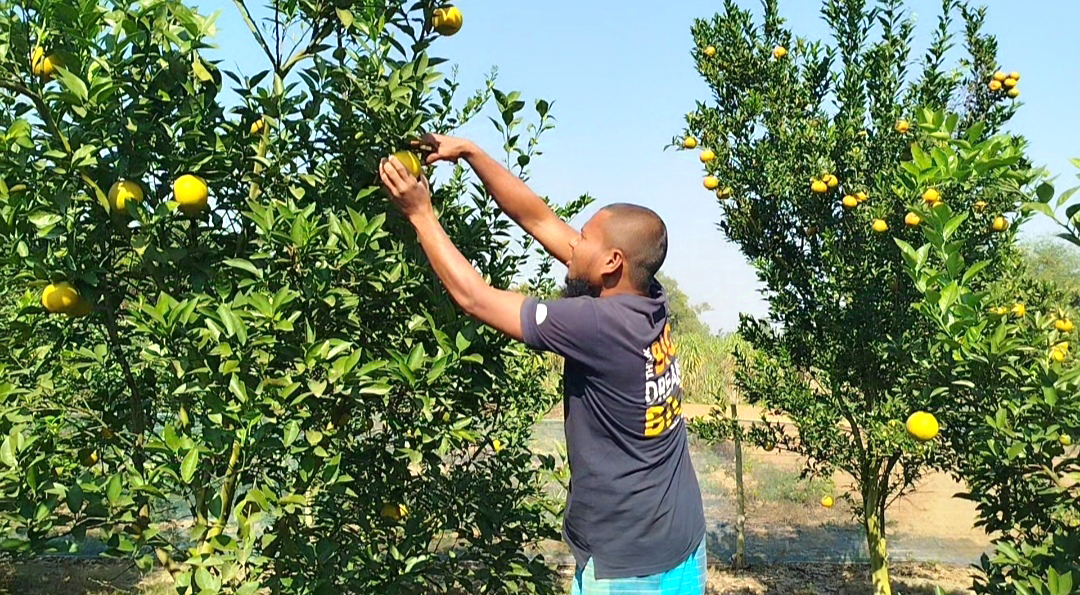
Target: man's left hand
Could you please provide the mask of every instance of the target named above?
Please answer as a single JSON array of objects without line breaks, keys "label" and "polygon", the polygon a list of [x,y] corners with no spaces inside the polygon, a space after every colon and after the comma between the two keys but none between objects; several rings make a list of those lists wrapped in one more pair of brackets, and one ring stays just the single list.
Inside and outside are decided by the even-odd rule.
[{"label": "man's left hand", "polygon": [[410,174],[403,164],[392,156],[382,160],[380,164],[380,179],[387,190],[392,200],[405,216],[409,218],[432,211],[431,195],[429,184],[426,178],[422,176],[418,178]]}]

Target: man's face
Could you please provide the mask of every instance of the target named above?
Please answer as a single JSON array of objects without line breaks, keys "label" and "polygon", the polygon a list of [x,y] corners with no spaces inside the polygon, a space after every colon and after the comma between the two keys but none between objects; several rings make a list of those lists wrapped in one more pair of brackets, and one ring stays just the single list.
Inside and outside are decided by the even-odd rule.
[{"label": "man's face", "polygon": [[603,220],[610,215],[604,211],[600,211],[583,226],[581,233],[571,244],[572,252],[568,267],[564,292],[565,297],[591,296],[599,297],[603,284],[603,267],[609,256],[609,249],[604,235]]}]

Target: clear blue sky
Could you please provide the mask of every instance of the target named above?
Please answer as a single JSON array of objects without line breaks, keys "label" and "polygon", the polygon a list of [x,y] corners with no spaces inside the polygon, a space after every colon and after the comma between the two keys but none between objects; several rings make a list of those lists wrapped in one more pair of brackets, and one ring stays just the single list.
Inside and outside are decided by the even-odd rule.
[{"label": "clear blue sky", "polygon": [[[684,115],[709,93],[693,67],[689,29],[693,18],[709,16],[722,6],[720,1],[564,0],[525,2],[518,0],[457,0],[465,15],[463,31],[453,37],[438,41],[434,53],[459,66],[464,89],[476,89],[492,66],[499,66],[499,88],[522,91],[526,100],[553,99],[557,127],[542,140],[543,156],[532,167],[532,186],[540,193],[562,202],[587,192],[597,199],[597,206],[612,202],[634,202],[656,209],[668,223],[672,242],[665,269],[696,302],[708,302],[713,309],[702,317],[716,330],[734,330],[739,312],[766,313],[753,272],[737,248],[726,242],[716,225],[721,215],[712,194],[701,187],[702,170],[695,154],[662,149],[681,130]],[[1076,26],[1080,21],[1080,2],[1056,0],[989,0],[988,30],[999,37],[999,57],[1007,70],[1020,70],[1023,107],[1010,127],[1030,138],[1032,159],[1059,175],[1060,188],[1077,184],[1069,157],[1080,157],[1080,122]],[[220,10],[215,58],[223,59],[222,67],[252,73],[266,66],[232,3],[222,1],[199,5],[202,13]],[[818,13],[819,0],[781,0],[781,9],[796,34],[816,40],[828,33]],[[919,56],[940,8],[941,0],[916,0],[908,3],[919,24],[915,56]],[[460,131],[493,152],[502,150],[495,132],[485,119]],[[1048,221],[1037,219],[1023,232],[1030,236],[1054,231]],[[759,1],[739,3],[757,9]],[[595,208],[574,221],[580,224]]]}]

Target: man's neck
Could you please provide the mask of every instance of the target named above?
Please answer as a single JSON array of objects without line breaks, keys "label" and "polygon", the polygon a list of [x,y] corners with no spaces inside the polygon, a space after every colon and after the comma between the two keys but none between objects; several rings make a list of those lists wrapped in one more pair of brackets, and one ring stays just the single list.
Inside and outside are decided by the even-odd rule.
[{"label": "man's neck", "polygon": [[600,298],[609,297],[613,297],[619,295],[630,295],[647,296],[647,293],[643,292],[632,287],[620,285],[614,287],[601,289]]}]

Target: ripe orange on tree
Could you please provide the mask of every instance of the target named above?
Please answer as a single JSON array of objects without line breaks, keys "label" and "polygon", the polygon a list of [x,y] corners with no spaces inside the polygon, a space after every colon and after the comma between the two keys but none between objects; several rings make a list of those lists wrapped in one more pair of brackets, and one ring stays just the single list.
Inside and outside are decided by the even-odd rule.
[{"label": "ripe orange on tree", "polygon": [[921,442],[926,442],[935,438],[939,432],[939,425],[936,419],[932,414],[922,411],[918,411],[910,415],[906,423],[906,428],[909,434]]},{"label": "ripe orange on tree", "polygon": [[463,24],[463,15],[460,9],[455,6],[444,6],[434,10],[432,14],[432,23],[433,27],[440,35],[447,36],[451,36],[457,33],[461,28]]}]

